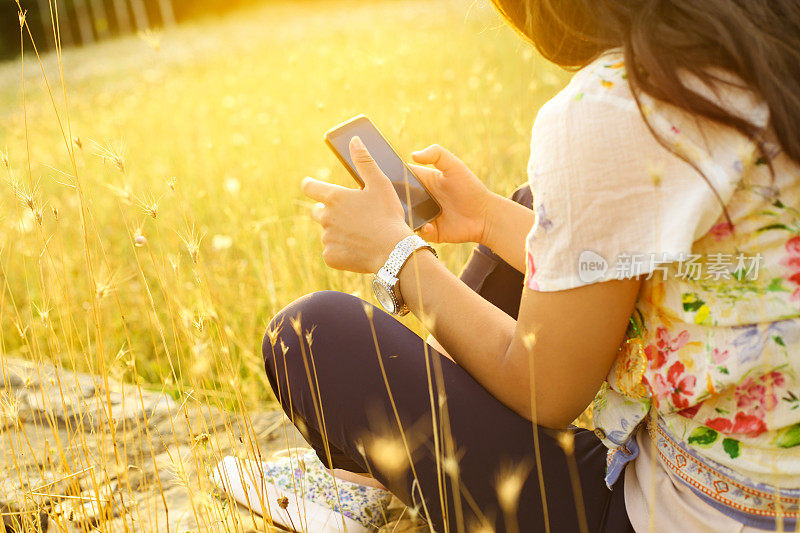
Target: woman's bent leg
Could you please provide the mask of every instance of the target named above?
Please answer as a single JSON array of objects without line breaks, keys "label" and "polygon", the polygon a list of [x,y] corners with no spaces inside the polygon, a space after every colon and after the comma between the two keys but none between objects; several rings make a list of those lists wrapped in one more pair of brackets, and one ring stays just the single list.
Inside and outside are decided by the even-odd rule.
[{"label": "woman's bent leg", "polygon": [[[264,341],[265,367],[275,394],[328,467],[370,473],[406,503],[426,513],[436,531],[472,531],[485,524],[497,531],[545,531],[545,513],[535,461],[534,425],[502,405],[461,368],[427,347],[422,339],[391,316],[360,299],[338,292],[319,292],[294,302],[274,319]],[[604,486],[605,449],[590,431],[574,431],[575,455],[583,496],[583,510],[575,505],[567,458],[549,431],[537,429],[550,532],[579,531],[579,513],[584,512],[591,531],[630,531],[620,482],[613,492]]]}]

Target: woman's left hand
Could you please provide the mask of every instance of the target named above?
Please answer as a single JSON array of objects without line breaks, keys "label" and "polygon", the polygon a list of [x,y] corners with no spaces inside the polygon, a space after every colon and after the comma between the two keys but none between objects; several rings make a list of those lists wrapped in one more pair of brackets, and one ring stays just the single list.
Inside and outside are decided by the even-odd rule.
[{"label": "woman's left hand", "polygon": [[354,136],[349,147],[352,161],[365,184],[364,189],[351,189],[305,177],[302,183],[302,190],[305,195],[318,202],[312,209],[312,218],[322,226],[323,259],[327,265],[335,269],[363,273],[374,273],[382,267],[392,250],[399,241],[414,233],[405,221],[403,208],[391,182],[380,169],[359,138]]}]

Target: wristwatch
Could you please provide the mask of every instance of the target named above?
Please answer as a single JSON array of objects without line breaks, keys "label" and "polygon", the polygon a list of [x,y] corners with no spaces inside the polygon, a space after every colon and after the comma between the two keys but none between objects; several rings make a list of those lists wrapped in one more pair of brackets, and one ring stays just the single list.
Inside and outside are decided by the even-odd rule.
[{"label": "wristwatch", "polygon": [[411,235],[401,240],[392,251],[384,265],[375,275],[373,279],[373,290],[380,305],[388,312],[396,315],[403,316],[409,312],[400,292],[398,275],[410,256],[419,249],[426,248],[438,257],[435,249],[418,235]]}]

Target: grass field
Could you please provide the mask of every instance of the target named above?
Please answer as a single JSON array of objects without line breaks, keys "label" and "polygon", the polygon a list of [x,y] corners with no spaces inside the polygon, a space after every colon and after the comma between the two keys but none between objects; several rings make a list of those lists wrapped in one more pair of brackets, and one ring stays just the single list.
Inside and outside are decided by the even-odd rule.
[{"label": "grass field", "polygon": [[[562,85],[566,75],[544,64],[496,15],[486,2],[287,2],[158,34],[123,39],[63,53],[63,87],[55,53],[41,58],[50,91],[28,41],[23,79],[20,60],[0,65],[0,147],[8,161],[0,208],[2,352],[59,361],[86,368],[179,391],[188,386],[229,397],[233,385],[241,386],[247,399],[266,399],[259,346],[266,323],[277,310],[304,293],[329,287],[371,297],[365,277],[328,270],[320,259],[319,230],[311,223],[298,184],[306,174],[350,185],[350,179],[321,142],[321,134],[332,125],[363,111],[374,119],[403,154],[437,141],[462,157],[492,189],[506,194],[524,180],[530,128],[538,107]],[[445,246],[444,259],[456,271],[468,252],[465,246]]]},{"label": "grass field", "polygon": [[[368,277],[328,270],[320,258],[319,232],[298,187],[306,175],[351,185],[351,180],[321,141],[324,130],[358,113],[367,113],[404,155],[435,142],[459,155],[494,191],[507,194],[525,180],[530,128],[539,106],[564,84],[568,76],[547,64],[497,17],[488,2],[404,0],[374,2],[340,1],[279,2],[228,17],[38,57],[27,40],[23,58],[0,65],[0,315],[0,407],[0,430],[7,460],[17,465],[4,475],[29,490],[18,505],[63,521],[63,515],[30,500],[30,471],[44,479],[45,458],[60,482],[91,471],[92,482],[80,482],[93,503],[114,483],[136,499],[137,530],[167,530],[157,517],[169,507],[162,484],[133,484],[129,472],[168,469],[187,492],[198,530],[246,530],[219,498],[212,498],[204,469],[231,451],[261,458],[248,412],[271,407],[260,349],[264,329],[275,312],[302,294],[323,289],[344,290],[372,300]],[[92,373],[106,428],[62,427],[47,417],[32,421],[44,436],[42,452],[35,452],[19,416],[19,399],[9,392],[9,380],[43,382],[43,375],[10,377],[5,358],[27,359],[35,370],[50,365]],[[218,421],[224,446],[205,449],[208,434],[189,423],[189,415],[170,412],[167,432],[186,422],[189,442],[175,457],[164,434],[135,428],[121,432],[114,418],[108,384],[121,382],[169,394],[176,404],[221,407],[244,419],[244,430]],[[470,246],[443,246],[440,254],[453,271],[460,269]],[[60,399],[43,395],[37,402],[68,404],[62,391]],[[50,501],[85,501],[61,493],[49,495]],[[122,505],[114,513],[124,524],[132,510]],[[110,520],[100,518],[94,527],[113,532]],[[406,322],[422,334],[423,328],[411,318]],[[129,449],[130,434],[142,442]]]}]

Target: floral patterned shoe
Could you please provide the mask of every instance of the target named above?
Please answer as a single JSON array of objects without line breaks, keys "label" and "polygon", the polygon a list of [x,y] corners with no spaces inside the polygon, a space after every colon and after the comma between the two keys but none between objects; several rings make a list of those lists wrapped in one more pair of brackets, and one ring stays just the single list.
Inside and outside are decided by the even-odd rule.
[{"label": "floral patterned shoe", "polygon": [[220,462],[212,474],[212,478],[217,485],[239,502],[260,514],[270,516],[275,523],[292,530],[318,533],[361,533],[371,532],[385,524],[384,509],[391,499],[391,493],[385,490],[336,479],[324,467],[313,450],[299,449],[283,453],[270,463],[238,459],[229,455]]}]

